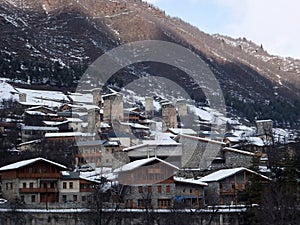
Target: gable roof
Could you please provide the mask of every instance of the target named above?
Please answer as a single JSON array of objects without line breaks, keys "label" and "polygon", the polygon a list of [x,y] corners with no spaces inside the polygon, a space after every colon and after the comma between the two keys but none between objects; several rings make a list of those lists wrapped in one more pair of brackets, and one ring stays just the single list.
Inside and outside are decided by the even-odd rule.
[{"label": "gable roof", "polygon": [[208,186],[208,184],[204,182],[199,179],[195,180],[197,179],[191,178],[175,177],[174,176],[174,181],[177,182],[182,183],[193,184],[203,186]]},{"label": "gable roof", "polygon": [[199,137],[183,134],[179,134],[173,139],[176,140],[180,141],[180,139],[181,137],[190,139],[195,140],[201,142],[205,142],[215,144],[222,145],[226,145],[226,143],[224,142],[214,140],[206,138]]},{"label": "gable roof", "polygon": [[168,128],[168,132],[169,131],[174,134],[176,135],[181,134],[193,135],[197,135],[197,132],[192,129],[188,128]]},{"label": "gable roof", "polygon": [[252,152],[241,150],[233,148],[227,147],[223,148],[224,151],[228,151],[240,154],[252,156],[255,156],[256,154]]},{"label": "gable roof", "polygon": [[43,161],[59,167],[63,169],[67,169],[67,167],[61,164],[56,163],[52,161],[42,158],[38,157],[40,158],[37,158],[26,160],[21,161],[4,166],[0,168],[0,172],[2,171],[13,170],[21,168],[34,163],[39,161]]},{"label": "gable roof", "polygon": [[178,170],[180,169],[176,166],[172,164],[160,159],[156,157],[150,157],[152,158],[148,158],[134,161],[130,163],[124,165],[114,170],[115,173],[130,171],[138,168],[142,166],[155,161],[156,160],[169,166],[174,168],[174,169]]},{"label": "gable roof", "polygon": [[222,169],[220,170],[203,177],[200,180],[204,182],[214,182],[222,180],[228,177],[243,171],[247,171],[253,174],[255,174],[262,177],[262,178],[270,180],[271,179],[267,177],[257,173],[256,172],[243,167],[238,167],[240,168],[226,169]]}]

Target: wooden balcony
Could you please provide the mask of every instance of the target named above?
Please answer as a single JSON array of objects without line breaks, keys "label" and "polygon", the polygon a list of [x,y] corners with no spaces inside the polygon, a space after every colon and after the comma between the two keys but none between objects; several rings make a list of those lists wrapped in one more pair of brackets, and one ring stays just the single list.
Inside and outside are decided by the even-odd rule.
[{"label": "wooden balcony", "polygon": [[62,176],[61,175],[60,173],[19,173],[19,176],[18,177],[22,179],[22,178],[26,178],[41,179],[58,179]]},{"label": "wooden balcony", "polygon": [[19,191],[19,193],[53,193],[58,192],[58,189],[56,188],[20,188]]}]

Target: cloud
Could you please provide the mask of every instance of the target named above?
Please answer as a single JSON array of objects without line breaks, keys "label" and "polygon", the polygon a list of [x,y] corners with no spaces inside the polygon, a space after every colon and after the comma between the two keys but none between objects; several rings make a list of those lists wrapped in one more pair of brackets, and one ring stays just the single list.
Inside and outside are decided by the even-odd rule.
[{"label": "cloud", "polygon": [[300,1],[296,0],[219,0],[147,0],[151,3],[160,7],[168,13],[174,16],[180,17],[197,26],[207,32],[225,34],[234,37],[244,37],[258,44],[262,44],[269,53],[278,55],[295,57],[300,59],[300,45],[298,45],[300,34],[300,15],[299,11],[300,7]]},{"label": "cloud", "polygon": [[300,58],[300,45],[297,44],[300,36],[300,13],[299,15],[300,2],[296,0],[242,0],[244,1],[236,0],[214,0],[230,10],[231,21],[224,27],[224,31],[228,34],[238,37],[244,37],[264,46],[270,53],[283,55],[284,56],[291,56]]}]

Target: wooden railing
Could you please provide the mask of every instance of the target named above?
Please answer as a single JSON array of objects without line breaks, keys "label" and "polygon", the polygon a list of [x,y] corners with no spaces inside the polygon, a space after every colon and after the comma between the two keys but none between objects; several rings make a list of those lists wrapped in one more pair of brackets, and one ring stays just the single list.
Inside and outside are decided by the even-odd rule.
[{"label": "wooden railing", "polygon": [[20,188],[19,191],[21,193],[49,193],[58,192],[58,189],[56,188]]}]

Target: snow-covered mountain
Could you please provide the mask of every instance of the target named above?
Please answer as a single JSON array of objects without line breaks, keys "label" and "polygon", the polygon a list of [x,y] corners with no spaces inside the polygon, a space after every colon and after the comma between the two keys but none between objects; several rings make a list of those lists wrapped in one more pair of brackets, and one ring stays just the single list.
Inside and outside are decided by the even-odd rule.
[{"label": "snow-covered mountain", "polygon": [[[250,120],[271,118],[279,126],[295,126],[299,125],[300,91],[300,61],[295,59],[269,55],[261,46],[255,44],[245,38],[234,39],[220,35],[209,35],[177,18],[171,18],[162,11],[145,2],[134,0],[65,0],[0,0],[0,25],[1,29],[0,58],[0,72],[2,77],[16,78],[27,81],[29,76],[31,83],[62,86],[68,89],[76,87],[78,81],[88,65],[105,52],[123,43],[141,40],[163,40],[179,44],[190,49],[201,57],[213,72],[221,85],[228,108],[229,115],[238,115]],[[183,72],[175,68],[157,63],[144,63],[130,66],[118,72],[111,82],[123,86],[140,77],[146,77],[150,75],[162,76],[180,84],[192,98],[203,104],[205,100],[205,96]],[[166,84],[160,83],[161,87]]]}]

